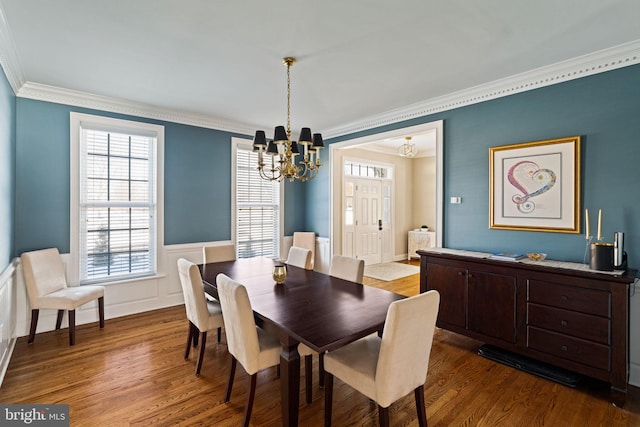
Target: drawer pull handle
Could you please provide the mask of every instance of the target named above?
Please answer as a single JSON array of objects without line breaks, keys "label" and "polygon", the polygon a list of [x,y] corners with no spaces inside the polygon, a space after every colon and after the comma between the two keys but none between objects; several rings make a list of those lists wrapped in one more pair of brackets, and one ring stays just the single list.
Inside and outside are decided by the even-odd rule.
[{"label": "drawer pull handle", "polygon": [[569,323],[565,320],[562,320],[561,323],[562,326],[567,326],[568,324]]},{"label": "drawer pull handle", "polygon": [[564,295],[561,296],[562,301],[567,301],[569,299],[568,296]]},{"label": "drawer pull handle", "polygon": [[561,347],[562,351],[566,351],[568,350],[567,346],[564,345]]}]

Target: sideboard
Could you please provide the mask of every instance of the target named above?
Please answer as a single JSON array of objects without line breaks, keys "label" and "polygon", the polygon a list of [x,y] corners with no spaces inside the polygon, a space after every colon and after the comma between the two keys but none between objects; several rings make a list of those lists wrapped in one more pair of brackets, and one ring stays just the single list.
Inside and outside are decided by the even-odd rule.
[{"label": "sideboard", "polygon": [[580,264],[541,261],[502,261],[490,259],[490,254],[438,248],[429,250],[418,250],[420,257],[420,293],[434,288],[440,292],[441,299],[437,325],[442,328],[468,336],[499,348],[519,354],[565,369],[610,383],[612,401],[619,406],[625,406],[629,370],[629,291],[637,272],[633,270],[609,274],[592,270]]}]

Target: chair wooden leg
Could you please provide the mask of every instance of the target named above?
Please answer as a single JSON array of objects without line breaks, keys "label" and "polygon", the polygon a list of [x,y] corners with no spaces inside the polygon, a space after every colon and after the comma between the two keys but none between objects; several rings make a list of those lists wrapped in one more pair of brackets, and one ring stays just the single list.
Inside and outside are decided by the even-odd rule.
[{"label": "chair wooden leg", "polygon": [[28,340],[28,344],[33,343],[34,340],[37,327],[38,320],[39,314],[39,310],[37,309],[32,309],[31,320],[30,331]]},{"label": "chair wooden leg", "polygon": [[75,343],[75,310],[69,310],[68,312],[69,328],[69,343],[72,347]]},{"label": "chair wooden leg", "polygon": [[416,405],[417,414],[419,423],[419,427],[427,427],[427,423],[425,406],[424,399],[424,387],[425,386],[421,385],[414,390]]},{"label": "chair wooden leg", "polygon": [[379,423],[380,427],[389,427],[389,409],[388,407],[384,408],[379,405],[378,404],[379,419]]},{"label": "chair wooden leg", "polygon": [[196,371],[196,375],[199,376],[204,357],[204,353],[205,349],[207,332],[205,331],[201,333],[201,341],[199,354],[197,364]]},{"label": "chair wooden leg", "polygon": [[188,335],[185,352],[184,358],[187,360],[189,356],[195,327],[191,321],[189,321],[189,328]]},{"label": "chair wooden leg", "polygon": [[324,369],[324,353],[320,353],[319,356],[319,386],[320,388],[324,387],[325,372]]},{"label": "chair wooden leg", "polygon": [[311,405],[312,401],[312,355],[306,355],[305,358],[305,381],[306,403]]},{"label": "chair wooden leg", "polygon": [[237,361],[234,356],[231,356],[231,364],[229,378],[227,388],[225,395],[224,402],[229,402],[232,389],[233,385],[236,367]]},{"label": "chair wooden leg", "polygon": [[325,386],[325,412],[324,416],[325,422],[325,427],[330,427],[332,422],[332,405],[333,379],[333,375],[325,371],[325,382],[324,380]]},{"label": "chair wooden leg", "polygon": [[104,329],[104,297],[99,297],[98,300],[99,317],[99,321],[100,329]]},{"label": "chair wooden leg", "polygon": [[250,376],[250,388],[246,405],[244,419],[243,423],[243,427],[249,427],[249,423],[255,396],[255,392],[257,376],[257,372]]},{"label": "chair wooden leg", "polygon": [[217,328],[217,342],[220,343],[221,341],[221,327]]},{"label": "chair wooden leg", "polygon": [[57,315],[56,325],[55,330],[59,330],[61,327],[62,322],[63,318],[64,310],[58,310]]}]

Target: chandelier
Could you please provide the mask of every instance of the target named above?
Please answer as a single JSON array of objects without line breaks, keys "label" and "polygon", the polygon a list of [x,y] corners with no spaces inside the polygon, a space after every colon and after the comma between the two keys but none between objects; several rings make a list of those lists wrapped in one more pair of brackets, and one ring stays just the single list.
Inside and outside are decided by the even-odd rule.
[{"label": "chandelier", "polygon": [[[253,150],[258,152],[258,170],[262,179],[272,181],[281,181],[288,178],[292,183],[295,179],[303,182],[313,179],[317,174],[322,165],[320,159],[320,151],[324,146],[322,137],[320,133],[312,134],[310,128],[306,127],[302,128],[297,142],[291,140],[290,103],[291,94],[290,85],[290,69],[296,60],[292,57],[284,57],[283,62],[287,68],[287,120],[286,131],[284,126],[275,126],[273,140],[267,141],[264,130],[256,130],[253,145]],[[298,161],[296,156],[302,156]]]},{"label": "chandelier", "polygon": [[412,138],[413,137],[407,136],[409,137],[405,137],[405,141],[399,148],[399,155],[403,157],[413,157],[415,156],[417,152],[415,144],[410,142]]}]

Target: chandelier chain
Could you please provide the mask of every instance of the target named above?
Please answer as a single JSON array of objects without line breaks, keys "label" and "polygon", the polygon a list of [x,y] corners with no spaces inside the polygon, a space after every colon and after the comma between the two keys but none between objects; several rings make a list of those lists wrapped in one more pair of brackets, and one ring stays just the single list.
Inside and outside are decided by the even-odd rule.
[{"label": "chandelier chain", "polygon": [[287,136],[290,141],[291,137],[291,133],[290,112],[290,100],[291,96],[290,85],[290,68],[292,64],[290,60],[286,62],[287,68]]}]

